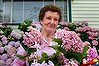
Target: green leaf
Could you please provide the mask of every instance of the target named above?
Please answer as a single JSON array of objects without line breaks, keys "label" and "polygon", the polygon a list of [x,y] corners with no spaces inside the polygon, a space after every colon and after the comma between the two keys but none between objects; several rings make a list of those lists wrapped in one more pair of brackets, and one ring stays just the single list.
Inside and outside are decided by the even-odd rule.
[{"label": "green leaf", "polygon": [[68,59],[69,59],[73,58],[73,54],[72,56],[73,51],[71,50],[70,50],[66,52],[65,51],[64,56]]},{"label": "green leaf", "polygon": [[69,23],[68,27],[70,30],[71,31],[75,31],[73,30],[77,27],[72,23]]},{"label": "green leaf", "polygon": [[48,46],[51,47],[56,50],[60,49],[59,48],[59,46],[57,45],[53,46]]},{"label": "green leaf", "polygon": [[11,28],[7,28],[4,30],[4,34],[7,38],[8,36],[9,35],[10,35],[13,29],[10,27]]},{"label": "green leaf", "polygon": [[26,59],[26,56],[18,55],[20,54],[16,54],[14,55],[20,59]]},{"label": "green leaf", "polygon": [[88,49],[88,46],[86,44],[83,49],[82,54],[85,54]]},{"label": "green leaf", "polygon": [[61,47],[57,48],[59,49],[59,51],[65,54],[66,52],[67,51],[63,48]]},{"label": "green leaf", "polygon": [[33,63],[33,59],[32,58],[28,58],[28,60],[29,66]]},{"label": "green leaf", "polygon": [[83,49],[82,54],[83,55],[82,59],[87,56],[87,54],[88,46],[86,44]]},{"label": "green leaf", "polygon": [[29,47],[28,46],[23,44],[24,43],[21,43],[22,47],[26,50],[24,51],[28,51]]},{"label": "green leaf", "polygon": [[77,53],[73,53],[73,58],[75,58],[80,64],[83,58],[83,54],[82,53],[76,52]]},{"label": "green leaf", "polygon": [[30,54],[37,51],[36,48],[29,48],[28,53],[29,54]]},{"label": "green leaf", "polygon": [[21,44],[23,48],[24,48],[27,53],[27,55],[31,55],[30,54],[37,51],[36,48],[29,48],[26,44],[25,46],[22,42]]},{"label": "green leaf", "polygon": [[40,63],[42,63],[44,61],[48,61],[49,58],[47,54],[43,52],[42,54],[42,58],[39,60],[37,61]]},{"label": "green leaf", "polygon": [[83,54],[78,52],[74,52],[71,50],[67,51],[64,55],[66,58],[70,59],[74,58],[75,59],[80,63],[81,62],[83,58]]},{"label": "green leaf", "polygon": [[28,25],[26,26],[30,26],[32,22],[32,20],[27,19],[23,21]]},{"label": "green leaf", "polygon": [[45,53],[43,53],[42,56],[43,60],[46,60],[48,57],[49,56]]},{"label": "green leaf", "polygon": [[56,42],[60,45],[62,45],[63,42],[62,39],[58,38],[52,38],[52,40]]},{"label": "green leaf", "polygon": [[22,24],[19,25],[18,28],[19,29],[22,31],[25,31],[23,32],[27,31],[27,27],[29,27],[27,25],[22,23]]}]

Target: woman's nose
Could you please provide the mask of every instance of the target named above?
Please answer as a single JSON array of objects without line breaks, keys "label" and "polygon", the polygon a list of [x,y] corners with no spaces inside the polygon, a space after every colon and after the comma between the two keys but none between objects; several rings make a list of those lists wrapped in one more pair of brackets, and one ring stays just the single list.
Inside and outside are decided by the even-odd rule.
[{"label": "woman's nose", "polygon": [[51,23],[53,24],[54,23],[54,19],[51,19]]}]

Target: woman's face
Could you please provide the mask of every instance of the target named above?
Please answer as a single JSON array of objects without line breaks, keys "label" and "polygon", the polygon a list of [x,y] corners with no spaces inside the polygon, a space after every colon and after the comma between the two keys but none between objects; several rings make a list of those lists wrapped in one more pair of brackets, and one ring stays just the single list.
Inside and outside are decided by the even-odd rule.
[{"label": "woman's face", "polygon": [[59,14],[56,12],[47,11],[44,16],[43,20],[41,21],[42,27],[42,29],[49,31],[56,31],[56,28],[58,24],[59,18]]}]

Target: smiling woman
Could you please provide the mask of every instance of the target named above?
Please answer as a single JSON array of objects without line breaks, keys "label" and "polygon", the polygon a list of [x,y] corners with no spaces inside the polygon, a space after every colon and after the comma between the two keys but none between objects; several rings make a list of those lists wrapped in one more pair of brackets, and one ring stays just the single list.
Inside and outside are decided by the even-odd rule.
[{"label": "smiling woman", "polygon": [[[41,32],[44,38],[45,38],[49,43],[52,37],[53,37],[56,31],[56,28],[59,22],[60,20],[61,22],[61,10],[57,7],[53,5],[48,5],[43,8],[41,10],[39,14],[41,14],[39,16],[39,20],[42,26],[42,28]],[[48,37],[49,37],[49,38],[48,39]]]},{"label": "smiling woman", "polygon": [[[59,16],[57,12],[55,12],[47,11],[45,14],[45,16],[41,22],[42,28],[42,32],[41,30],[42,35],[46,38],[49,37],[50,35],[54,36],[55,31],[56,33],[56,28],[58,24],[59,18]],[[43,35],[46,35],[47,33],[47,36],[46,37]],[[48,40],[47,40],[48,42],[50,41]],[[50,37],[50,39],[51,39],[51,38]]]}]

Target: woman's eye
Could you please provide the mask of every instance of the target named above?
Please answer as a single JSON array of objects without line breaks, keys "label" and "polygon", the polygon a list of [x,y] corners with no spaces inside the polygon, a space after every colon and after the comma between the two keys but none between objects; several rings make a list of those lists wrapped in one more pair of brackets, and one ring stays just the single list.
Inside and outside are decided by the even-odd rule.
[{"label": "woman's eye", "polygon": [[46,18],[49,20],[51,20],[51,18]]},{"label": "woman's eye", "polygon": [[58,19],[54,19],[54,21],[58,21]]}]

